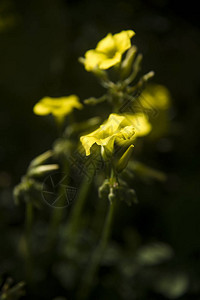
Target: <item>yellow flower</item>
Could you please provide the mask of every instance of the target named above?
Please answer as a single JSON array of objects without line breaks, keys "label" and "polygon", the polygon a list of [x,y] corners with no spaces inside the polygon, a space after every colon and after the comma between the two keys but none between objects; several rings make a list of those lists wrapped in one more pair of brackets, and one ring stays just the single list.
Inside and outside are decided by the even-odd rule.
[{"label": "yellow flower", "polygon": [[98,68],[104,70],[109,68],[115,65],[121,61],[122,55],[123,53],[131,47],[131,39],[133,35],[134,37],[134,31],[130,30],[126,30],[128,31],[123,31],[114,35],[110,33],[103,39],[98,43],[96,49],[88,50],[85,54],[84,64],[87,71],[91,71],[96,68]]},{"label": "yellow flower", "polygon": [[54,116],[55,117],[59,119],[63,119],[64,116],[71,113],[71,112],[74,108],[81,109],[82,109],[83,105],[79,102],[79,98],[75,95],[70,95],[72,96],[65,97],[53,98],[49,97],[45,97],[43,98],[37,103],[36,104],[33,109],[34,113],[38,115],[44,115],[53,114]]},{"label": "yellow flower", "polygon": [[107,153],[113,153],[114,149],[114,143],[116,143],[122,147],[126,145],[131,143],[133,139],[135,133],[134,126],[130,125],[123,125],[124,120],[125,122],[125,118],[126,117],[115,114],[111,114],[107,120],[96,130],[87,135],[81,137],[80,140],[86,152],[86,156],[90,155],[91,153],[90,151],[92,146],[96,143],[98,145],[102,146],[102,151],[106,150]]},{"label": "yellow flower", "polygon": [[130,113],[126,113],[122,115],[125,117],[124,122],[123,120],[122,125],[127,126],[127,125],[131,126],[130,125],[134,126],[135,130],[135,134],[134,138],[144,136],[148,134],[151,131],[152,127],[147,118],[145,114],[141,113],[132,114]]},{"label": "yellow flower", "polygon": [[143,108],[148,109],[154,109],[165,110],[169,108],[170,104],[170,100],[171,98],[169,90],[164,86],[162,85],[149,85],[143,92],[140,98],[140,102]]},{"label": "yellow flower", "polygon": [[[163,85],[151,84],[146,87],[139,98],[139,110],[146,111],[149,117],[152,127],[152,131],[150,137],[152,139],[157,139],[166,134],[168,131],[170,127],[170,121],[168,113],[168,109],[170,108],[171,104],[171,96],[169,90],[164,86]],[[132,109],[137,109],[138,105],[137,104],[135,108]]]}]

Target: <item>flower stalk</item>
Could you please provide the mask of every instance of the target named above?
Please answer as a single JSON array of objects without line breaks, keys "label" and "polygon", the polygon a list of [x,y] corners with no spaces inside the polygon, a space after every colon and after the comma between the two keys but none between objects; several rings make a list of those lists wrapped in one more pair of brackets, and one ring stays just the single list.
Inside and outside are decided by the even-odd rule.
[{"label": "flower stalk", "polygon": [[[99,243],[92,256],[91,259],[89,266],[86,270],[81,286],[78,293],[78,299],[83,300],[88,299],[88,297],[91,291],[94,281],[94,280],[97,275],[100,265],[103,256],[109,240],[111,233],[112,226],[113,222],[113,218],[116,204],[116,199],[112,198],[112,202],[110,198],[109,199],[109,207],[102,232],[101,238]],[[112,191],[111,192],[109,195],[111,195]]]},{"label": "flower stalk", "polygon": [[88,169],[88,172],[83,179],[77,198],[72,210],[71,213],[69,220],[67,224],[68,230],[67,230],[69,235],[68,238],[68,244],[67,246],[69,254],[73,251],[73,248],[76,243],[77,238],[77,234],[79,227],[82,213],[83,213],[84,206],[86,202],[88,193],[92,183],[95,172],[95,168],[90,168],[92,169]]}]

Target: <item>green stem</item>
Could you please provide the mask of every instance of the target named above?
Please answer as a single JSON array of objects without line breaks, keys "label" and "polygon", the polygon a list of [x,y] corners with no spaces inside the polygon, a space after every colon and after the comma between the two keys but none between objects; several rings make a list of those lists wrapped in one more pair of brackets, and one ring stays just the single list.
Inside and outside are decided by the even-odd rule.
[{"label": "green stem", "polygon": [[109,239],[110,237],[113,218],[115,205],[115,201],[113,201],[113,202],[109,204],[109,208],[106,219],[105,220],[104,226],[99,244],[96,249],[91,258],[91,262],[89,266],[86,271],[85,276],[83,276],[83,280],[80,288],[78,294],[78,299],[88,299],[88,297],[92,288],[93,282],[98,272],[98,271],[101,261],[103,255]]},{"label": "green stem", "polygon": [[[49,253],[51,253],[55,246],[58,235],[59,225],[60,225],[62,220],[65,207],[64,208],[66,199],[65,196],[61,196],[66,194],[64,192],[63,190],[65,189],[65,181],[63,181],[59,188],[58,194],[58,198],[61,197],[59,201],[59,207],[56,207],[52,208],[52,212],[49,229],[48,242],[48,247]],[[66,180],[68,180],[69,167],[68,163],[65,163],[63,168],[63,172],[65,175]],[[63,204],[63,208],[62,206]]]},{"label": "green stem", "polygon": [[92,178],[93,178],[95,173],[95,169],[91,168],[91,170],[88,170],[88,172],[83,179],[83,181],[80,188],[77,199],[72,209],[72,210],[69,221],[68,226],[69,239],[68,242],[68,249],[71,249],[76,239],[76,235],[80,222],[81,218],[80,218],[87,198],[88,192],[90,188],[92,182]]},{"label": "green stem", "polygon": [[48,249],[51,253],[51,251],[56,243],[58,230],[60,224],[62,220],[63,214],[63,209],[65,208],[53,208],[50,224],[50,227],[48,241]]},{"label": "green stem", "polygon": [[63,129],[65,118],[65,116],[59,116],[54,118],[55,120],[57,130],[57,134],[59,138],[60,136],[61,138]]},{"label": "green stem", "polygon": [[138,54],[138,56],[137,56],[133,66],[133,71],[131,75],[125,80],[124,81],[125,85],[128,86],[136,77],[140,69],[140,65],[143,57],[142,54]]}]

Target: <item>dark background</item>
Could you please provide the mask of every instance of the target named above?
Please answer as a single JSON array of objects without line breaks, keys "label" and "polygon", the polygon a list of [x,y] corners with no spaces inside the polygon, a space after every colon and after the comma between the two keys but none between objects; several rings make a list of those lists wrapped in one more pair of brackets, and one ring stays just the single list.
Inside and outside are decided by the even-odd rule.
[{"label": "dark background", "polygon": [[[190,275],[190,289],[184,299],[198,299],[198,288],[200,281],[200,238],[199,145],[199,96],[200,38],[198,10],[194,3],[164,0],[134,1],[109,1],[103,0],[90,1],[32,0],[28,1],[0,0],[0,17],[5,25],[0,25],[0,99],[1,103],[0,116],[0,148],[1,226],[2,237],[1,241],[4,245],[0,251],[3,257],[2,265],[3,274],[14,275],[16,281],[23,279],[19,272],[13,271],[12,252],[7,252],[7,248],[12,249],[12,242],[8,237],[9,233],[21,228],[22,224],[22,211],[13,205],[12,190],[26,171],[29,161],[35,156],[50,148],[57,135],[53,121],[49,118],[42,118],[32,113],[33,105],[44,96],[61,96],[76,93],[82,100],[91,96],[100,96],[103,91],[91,74],[86,72],[77,57],[83,56],[86,50],[95,47],[97,42],[109,32],[115,33],[132,28],[136,33],[133,42],[144,56],[142,73],[155,70],[154,82],[166,85],[172,94],[171,125],[170,131],[164,138],[151,144],[144,152],[143,161],[165,172],[169,178],[165,184],[158,183],[148,184],[139,181],[135,187],[140,202],[137,208],[130,209],[124,204],[115,226],[114,237],[121,242],[121,236],[126,229],[134,226],[144,242],[158,240],[169,244],[174,250],[178,269]],[[98,115],[98,110],[90,107],[87,111],[87,116]],[[83,120],[86,114],[83,110],[79,115]],[[161,146],[167,142],[168,147]]]}]

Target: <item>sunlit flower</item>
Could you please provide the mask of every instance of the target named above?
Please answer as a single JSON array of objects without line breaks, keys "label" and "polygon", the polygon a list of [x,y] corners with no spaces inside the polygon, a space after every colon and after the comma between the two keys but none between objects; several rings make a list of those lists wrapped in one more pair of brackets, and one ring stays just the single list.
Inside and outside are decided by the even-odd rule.
[{"label": "sunlit flower", "polygon": [[131,47],[131,39],[135,33],[131,30],[126,30],[128,31],[123,31],[114,35],[110,33],[103,39],[97,44],[96,49],[94,49],[90,50],[85,53],[85,59],[83,60],[85,67],[86,71],[91,71],[96,68],[98,68],[104,70],[109,68],[117,64],[121,61],[122,55],[123,53]]},{"label": "sunlit flower", "polygon": [[56,118],[61,119],[66,115],[71,113],[74,108],[81,109],[82,109],[83,105],[79,102],[79,98],[75,95],[71,95],[67,97],[52,98],[50,97],[46,97],[42,98],[38,103],[37,102],[33,109],[34,113],[38,115],[46,115],[51,114],[55,116]]},{"label": "sunlit flower", "polygon": [[124,120],[125,122],[125,118],[126,117],[115,114],[111,114],[107,120],[96,130],[87,135],[81,137],[80,139],[83,146],[86,152],[86,156],[90,155],[91,153],[91,147],[96,143],[97,145],[102,146],[102,149],[111,154],[114,152],[114,145],[115,143],[123,147],[126,143],[130,145],[134,137],[135,132],[134,127],[133,125],[123,125]]},{"label": "sunlit flower", "polygon": [[123,120],[122,125],[127,126],[127,125],[131,126],[130,125],[134,126],[135,130],[135,134],[134,138],[144,136],[148,134],[151,131],[152,127],[148,120],[147,116],[145,114],[141,113],[134,113],[136,114],[130,113],[126,113],[122,115],[125,117],[124,122]]},{"label": "sunlit flower", "polygon": [[162,85],[153,84],[155,85],[149,85],[143,92],[140,98],[140,102],[143,108],[151,110],[154,109],[164,110],[169,108],[170,104],[170,100],[171,98],[169,90],[164,86]]}]

